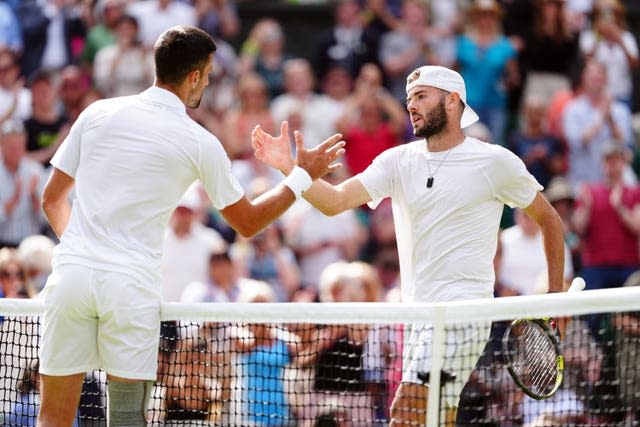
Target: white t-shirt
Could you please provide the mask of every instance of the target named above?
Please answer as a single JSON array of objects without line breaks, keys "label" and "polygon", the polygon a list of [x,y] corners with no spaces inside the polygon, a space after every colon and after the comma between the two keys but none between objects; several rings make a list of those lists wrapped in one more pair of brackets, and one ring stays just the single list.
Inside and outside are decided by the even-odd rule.
[{"label": "white t-shirt", "polygon": [[212,253],[225,251],[227,244],[217,231],[198,223],[194,222],[188,235],[179,238],[170,226],[166,228],[164,237],[162,264],[162,293],[163,301],[179,302],[184,289],[189,283],[198,281],[205,282],[209,276],[209,258]]},{"label": "white t-shirt", "polygon": [[[428,153],[425,140],[417,141],[389,149],[377,157],[367,169],[357,176],[371,197],[370,207],[375,208],[384,197],[391,197],[400,263],[403,302],[435,302],[492,297],[494,281],[493,260],[496,251],[498,230],[504,203],[512,207],[527,207],[533,200],[537,192],[542,189],[517,156],[503,147],[486,143],[468,136],[463,143],[450,151]],[[435,174],[433,186],[427,189],[426,182],[429,176],[427,158]]]},{"label": "white t-shirt", "polygon": [[71,263],[128,274],[142,281],[152,283],[160,289],[160,268],[164,230],[174,209],[189,186],[197,179],[201,181],[214,207],[219,210],[238,201],[244,193],[240,185],[230,172],[230,162],[218,139],[192,120],[187,114],[185,106],[175,94],[157,87],[152,87],[138,95],[96,101],[83,111],[72,127],[69,134],[51,161],[52,165],[75,179],[75,194],[70,221],[54,254],[53,265]]},{"label": "white t-shirt", "polygon": [[[538,231],[535,236],[527,236],[519,225],[515,225],[504,230],[500,236],[503,250],[499,270],[499,278],[501,283],[517,291],[523,295],[531,295],[547,291],[544,287],[547,276],[547,266],[542,237],[542,233]],[[569,281],[573,275],[573,266],[569,249],[565,244],[564,254],[565,259],[564,268],[564,278]]]},{"label": "white t-shirt", "polygon": [[596,33],[591,30],[581,32],[579,39],[580,50],[584,53],[589,53],[593,52],[594,58],[600,62],[606,64],[609,90],[612,96],[621,99],[630,99],[632,94],[633,85],[632,78],[632,71],[625,50],[632,56],[637,58],[639,54],[638,47],[634,35],[628,31],[622,31],[621,37],[624,48],[616,43],[614,43],[601,39]]}]

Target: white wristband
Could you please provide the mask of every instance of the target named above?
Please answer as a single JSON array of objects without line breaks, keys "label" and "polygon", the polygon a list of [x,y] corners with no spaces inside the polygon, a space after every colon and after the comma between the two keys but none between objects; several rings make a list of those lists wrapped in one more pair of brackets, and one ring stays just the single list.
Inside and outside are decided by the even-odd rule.
[{"label": "white wristband", "polygon": [[306,170],[298,166],[295,166],[288,176],[286,176],[282,182],[286,186],[292,191],[297,199],[301,197],[304,192],[311,186],[313,182],[310,176]]}]

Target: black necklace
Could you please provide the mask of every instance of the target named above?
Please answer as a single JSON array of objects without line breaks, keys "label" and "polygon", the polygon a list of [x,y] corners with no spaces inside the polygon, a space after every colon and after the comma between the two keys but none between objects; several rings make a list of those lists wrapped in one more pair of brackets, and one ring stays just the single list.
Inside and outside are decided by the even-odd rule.
[{"label": "black necklace", "polygon": [[426,187],[428,188],[432,188],[434,183],[434,177],[437,172],[443,164],[446,159],[449,155],[459,144],[455,146],[448,150],[443,159],[442,159],[432,174],[429,161],[428,155],[426,159],[427,161],[427,165],[429,173],[429,176],[426,183]]}]

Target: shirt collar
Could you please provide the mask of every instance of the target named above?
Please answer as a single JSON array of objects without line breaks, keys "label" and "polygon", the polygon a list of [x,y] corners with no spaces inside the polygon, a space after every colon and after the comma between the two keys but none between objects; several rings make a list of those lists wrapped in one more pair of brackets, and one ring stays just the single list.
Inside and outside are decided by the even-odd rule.
[{"label": "shirt collar", "polygon": [[180,109],[182,111],[186,111],[186,107],[177,95],[170,91],[156,86],[151,86],[146,90],[142,93],[143,97],[147,98],[153,101],[176,108]]}]

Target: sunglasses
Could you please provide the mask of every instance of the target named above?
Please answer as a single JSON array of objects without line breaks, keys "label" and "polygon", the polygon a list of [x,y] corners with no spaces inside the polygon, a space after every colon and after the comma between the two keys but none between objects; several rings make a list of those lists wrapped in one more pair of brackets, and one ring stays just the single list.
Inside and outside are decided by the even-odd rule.
[{"label": "sunglasses", "polygon": [[7,279],[11,278],[12,279],[24,279],[24,273],[20,271],[12,271],[2,270],[4,271],[0,271],[0,277]]}]

